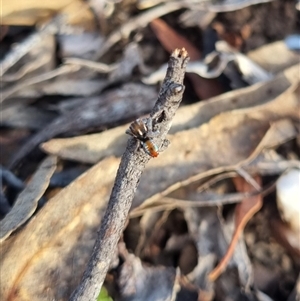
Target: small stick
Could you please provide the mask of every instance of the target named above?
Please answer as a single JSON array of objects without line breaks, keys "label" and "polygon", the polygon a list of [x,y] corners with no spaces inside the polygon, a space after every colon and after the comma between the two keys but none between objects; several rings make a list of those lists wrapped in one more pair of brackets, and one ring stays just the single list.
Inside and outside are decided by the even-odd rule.
[{"label": "small stick", "polygon": [[[135,193],[142,173],[151,157],[142,149],[136,147],[137,141],[136,137],[131,137],[128,142],[126,150],[122,157],[110,198],[101,226],[96,239],[92,254],[80,284],[73,293],[69,300],[72,301],[91,301],[96,300],[106,276],[112,256],[116,250],[117,244],[122,234]],[[177,49],[171,54],[165,79],[160,90],[157,101],[148,119],[148,126],[153,126],[158,133],[157,137],[153,138],[154,143],[161,146],[166,144],[166,136],[170,128],[173,117],[180,104],[184,90],[183,80],[187,63],[189,59],[186,49],[182,49]]]},{"label": "small stick", "polygon": [[8,69],[12,67],[17,62],[26,54],[39,43],[43,40],[45,36],[51,34],[55,34],[59,31],[59,27],[63,24],[65,18],[61,15],[57,15],[47,24],[41,29],[39,31],[35,32],[28,37],[22,42],[17,44],[0,62],[0,77],[2,77]]}]

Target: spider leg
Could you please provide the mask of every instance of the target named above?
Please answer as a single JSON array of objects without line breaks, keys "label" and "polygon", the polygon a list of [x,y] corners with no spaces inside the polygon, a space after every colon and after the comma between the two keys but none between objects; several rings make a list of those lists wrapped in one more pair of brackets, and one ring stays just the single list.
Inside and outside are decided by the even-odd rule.
[{"label": "spider leg", "polygon": [[146,125],[148,131],[147,132],[147,137],[150,138],[154,138],[158,136],[160,132],[159,131],[158,129],[155,129],[155,125],[153,123],[153,119],[150,117],[146,118],[143,118],[143,121]]},{"label": "spider leg", "polygon": [[140,149],[142,148],[141,141],[137,139],[135,139],[136,141],[136,145],[134,151],[135,152],[136,152]]},{"label": "spider leg", "polygon": [[166,150],[170,144],[170,140],[166,139],[165,138],[163,142],[162,143],[162,144],[159,149],[159,152],[162,152]]}]

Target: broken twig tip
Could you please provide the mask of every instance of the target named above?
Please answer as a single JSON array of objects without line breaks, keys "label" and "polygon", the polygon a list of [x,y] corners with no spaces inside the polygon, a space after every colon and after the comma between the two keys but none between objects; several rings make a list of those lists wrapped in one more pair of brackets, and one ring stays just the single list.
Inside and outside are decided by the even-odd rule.
[{"label": "broken twig tip", "polygon": [[172,55],[175,57],[183,58],[184,59],[188,57],[188,53],[185,49],[184,46],[182,49],[176,48],[173,53]]}]

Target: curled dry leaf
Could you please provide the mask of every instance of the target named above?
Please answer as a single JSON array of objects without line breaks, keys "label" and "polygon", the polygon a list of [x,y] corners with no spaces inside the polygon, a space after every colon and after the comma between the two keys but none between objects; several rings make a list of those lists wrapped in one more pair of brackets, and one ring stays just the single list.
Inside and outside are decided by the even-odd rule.
[{"label": "curled dry leaf", "polygon": [[[230,79],[232,88],[237,88],[244,87],[246,82],[247,84],[252,85],[259,82],[271,80],[273,78],[272,74],[266,71],[250,59],[245,55],[237,51],[231,47],[224,41],[219,41],[215,43],[216,50],[207,55],[203,60],[198,60],[190,63],[187,67],[187,73],[191,73],[199,75],[202,78],[210,79],[219,77],[223,73]],[[154,84],[162,80],[166,69],[166,65],[162,65],[161,68],[143,79],[143,82],[147,84]]]},{"label": "curled dry leaf", "polygon": [[[220,53],[221,57],[225,57],[229,62],[232,58],[241,73],[243,79],[250,85],[263,81],[267,81],[273,78],[272,74],[267,72],[261,67],[254,62],[245,55],[237,51],[229,45],[224,41],[220,41],[216,43],[216,50]],[[230,71],[228,76],[230,79]],[[226,75],[226,68],[225,73]]]},{"label": "curled dry leaf", "polygon": [[[237,243],[240,236],[249,220],[250,220],[255,213],[259,211],[262,205],[262,195],[257,196],[244,199],[241,203],[237,204],[235,210],[235,230],[231,241],[227,251],[223,258],[215,269],[209,274],[209,279],[214,282],[226,268],[234,252]],[[234,182],[236,187],[238,191],[252,191],[254,188],[242,178],[234,178]],[[256,175],[255,180],[261,184],[261,178]]]},{"label": "curled dry leaf", "polygon": [[224,243],[219,234],[221,230],[216,208],[203,208],[199,209],[191,208],[186,208],[184,211],[185,218],[187,222],[189,230],[196,244],[198,252],[198,264],[194,269],[187,277],[199,290],[199,294],[200,300],[213,300],[215,295],[214,288],[214,284],[208,280],[208,274],[213,268],[217,259],[218,244]]},{"label": "curled dry leaf", "polygon": [[168,301],[174,300],[178,290],[180,289],[178,282],[179,275],[174,268],[168,267],[148,267],[142,264],[141,260],[134,255],[122,250],[121,255],[124,257],[125,261],[121,267],[119,276],[117,281],[119,285],[121,297],[126,300],[135,301],[143,300],[144,301],[161,300]]},{"label": "curled dry leaf", "polygon": [[156,19],[152,21],[151,21],[150,25],[152,29],[163,46],[170,54],[176,46],[184,47],[190,55],[191,61],[199,60],[201,58],[201,54],[199,50],[191,43],[184,37],[180,35],[165,22],[161,19]]},{"label": "curled dry leaf", "polygon": [[[150,24],[160,42],[167,51],[170,52],[179,45],[181,47],[185,47],[190,55],[191,61],[195,61],[201,59],[201,54],[199,50],[194,46],[184,37],[180,35],[166,23],[160,19],[155,19]],[[197,94],[200,99],[205,99],[221,94],[223,91],[220,85],[217,81],[213,80],[209,80],[198,76],[192,73],[190,75],[188,72],[187,76],[192,82],[195,90]]]},{"label": "curled dry leaf", "polygon": [[30,220],[25,227],[12,238],[4,242],[0,247],[0,259],[1,271],[0,294],[4,300],[27,300],[36,301],[52,299],[59,300],[67,300],[72,291],[77,284],[85,267],[86,262],[90,255],[100,220],[107,203],[117,168],[119,164],[119,160],[112,158],[107,158],[89,170],[52,198],[47,203],[34,219]]},{"label": "curled dry leaf", "polygon": [[133,42],[128,44],[124,51],[123,57],[121,61],[115,65],[116,68],[112,70],[109,76],[109,81],[112,82],[124,81],[129,78],[132,74],[135,67],[138,67],[141,73],[147,73],[148,69],[144,64],[142,51],[137,43]]},{"label": "curled dry leaf", "polygon": [[47,157],[41,164],[38,169],[35,173],[30,181],[25,188],[19,195],[11,211],[6,215],[4,219],[0,221],[0,242],[2,242],[14,231],[26,222],[32,215],[37,208],[37,204],[42,195],[43,195],[49,184],[51,176],[52,176],[56,168],[56,157]]}]

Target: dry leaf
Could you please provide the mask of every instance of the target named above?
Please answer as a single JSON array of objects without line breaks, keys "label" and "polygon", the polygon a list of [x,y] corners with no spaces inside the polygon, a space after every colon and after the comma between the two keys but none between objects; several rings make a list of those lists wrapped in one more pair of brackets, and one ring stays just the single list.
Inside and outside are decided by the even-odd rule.
[{"label": "dry leaf", "polygon": [[[278,75],[274,80],[265,83],[261,83],[245,88],[223,94],[214,98],[191,105],[185,106],[180,108],[175,116],[170,133],[174,133],[185,130],[197,127],[205,123],[222,112],[224,113],[233,109],[250,108],[263,103],[271,102],[288,88],[293,82],[297,81],[297,76],[300,66],[297,65],[286,70],[283,74]],[[66,159],[76,160],[82,162],[93,163],[97,162],[101,159],[111,155],[120,156],[125,148],[127,137],[123,134],[129,126],[128,124],[98,134],[79,136],[73,138],[59,139],[54,139],[44,143],[42,147],[46,152],[60,156]],[[172,155],[176,155],[175,151]]]},{"label": "dry leaf", "polygon": [[[12,57],[15,55],[17,61],[9,68],[3,73],[6,67],[5,63],[5,59],[0,63],[4,65],[4,70],[1,70],[3,84],[2,89],[6,88],[6,87],[12,83],[16,82],[20,83],[20,79],[21,80],[27,79],[43,73],[48,72],[54,68],[55,64],[55,47],[56,47],[54,35],[46,32],[44,33],[34,33],[24,41],[14,48],[8,57]],[[23,53],[20,53],[20,57],[18,57],[18,49],[22,48],[22,44],[23,42]],[[28,46],[25,42],[31,39],[31,41]],[[24,45],[27,45],[27,49]]]},{"label": "dry leaf", "polygon": [[[117,281],[120,289],[121,298],[131,301],[137,301],[141,300],[146,301],[158,300],[167,301],[173,301],[178,291],[180,288],[178,282],[179,275],[177,275],[176,270],[171,267],[165,267],[161,266],[157,267],[150,267],[143,265],[140,259],[134,255],[122,250],[121,253],[125,260],[121,267],[119,277]],[[118,249],[124,249],[125,247],[120,245]]]},{"label": "dry leaf", "polygon": [[14,231],[26,222],[32,215],[37,208],[37,204],[39,200],[42,196],[49,185],[50,179],[54,172],[56,168],[56,157],[47,157],[41,164],[38,169],[35,173],[30,181],[25,188],[19,195],[11,211],[6,215],[4,219],[0,221],[0,244]]},{"label": "dry leaf", "polygon": [[[13,157],[10,166],[13,166],[17,164],[36,147],[41,143],[60,134],[64,134],[71,132],[90,129],[91,128],[111,125],[116,122],[124,119],[124,115],[127,118],[133,118],[149,111],[153,105],[156,93],[153,87],[145,87],[144,85],[138,84],[128,83],[119,88],[109,91],[98,97],[89,98],[73,109],[58,117],[46,127],[33,136],[19,150]],[[142,97],[144,101],[139,101]]]},{"label": "dry leaf", "polygon": [[39,22],[42,22],[49,19],[56,13],[60,11],[64,13],[67,17],[69,24],[80,25],[90,30],[95,28],[94,20],[94,16],[90,10],[88,5],[78,0],[74,1],[70,0],[56,1],[48,0],[38,3],[33,0],[28,0],[21,2],[15,0],[7,2],[3,2],[2,5],[1,17],[2,24],[9,25],[19,25],[32,26]]},{"label": "dry leaf", "polygon": [[49,124],[56,116],[55,112],[50,112],[33,106],[29,106],[25,104],[18,104],[11,105],[7,108],[3,108],[1,111],[1,116],[0,124],[7,127],[16,128],[23,128],[27,129],[40,130]]},{"label": "dry leaf", "polygon": [[[135,199],[134,205],[141,204],[145,198],[152,196],[153,191],[162,192],[170,186],[179,181],[183,181],[191,176],[216,167],[234,165],[244,160],[252,153],[263,137],[268,129],[270,122],[283,118],[288,118],[295,119],[299,118],[299,113],[298,109],[299,103],[297,84],[292,86],[274,100],[256,107],[228,112],[218,115],[207,123],[199,127],[185,131],[179,132],[170,138],[171,144],[168,150],[161,154],[158,160],[152,160],[144,173],[144,177],[141,180],[138,191],[142,193],[142,199],[138,193]],[[151,189],[149,183],[155,183],[155,190]]]},{"label": "dry leaf", "polygon": [[298,63],[300,59],[300,54],[296,52],[292,51],[288,49],[283,41],[278,41],[273,43],[267,44],[252,51],[248,52],[247,56],[259,65],[264,69],[272,73],[277,73]]},{"label": "dry leaf", "polygon": [[72,291],[80,280],[81,276],[91,252],[103,212],[106,206],[117,169],[120,160],[108,158],[92,168],[81,176],[51,199],[47,203],[38,213],[34,219],[30,220],[24,228],[0,246],[0,259],[1,271],[0,294],[4,300],[14,300],[23,301],[27,300],[36,301],[52,299],[59,301],[68,299]]},{"label": "dry leaf", "polygon": [[[144,218],[152,219],[154,215],[158,215],[161,210],[171,210],[176,208],[218,206],[223,204],[239,202],[246,195],[240,194],[223,194],[207,192],[203,191],[219,181],[230,177],[230,171],[235,176],[244,169],[243,175],[247,175],[247,171],[250,173],[255,173],[271,175],[277,174],[284,171],[290,167],[299,167],[300,163],[291,161],[278,161],[277,158],[268,158],[268,154],[267,150],[277,147],[289,140],[295,138],[297,134],[296,130],[291,121],[287,120],[279,120],[271,125],[271,126],[252,154],[246,159],[240,162],[236,165],[218,167],[190,177],[181,182],[176,183],[169,187],[165,190],[145,201],[131,212],[132,217],[142,215],[141,224]],[[270,188],[265,191],[259,191],[260,194],[274,189],[274,184]],[[210,179],[205,182],[206,178]],[[199,187],[203,182],[203,186]]]},{"label": "dry leaf", "polygon": [[[259,196],[252,197],[245,199],[240,203],[236,205],[235,212],[235,230],[230,244],[226,253],[220,262],[214,270],[208,276],[211,281],[215,281],[226,268],[234,252],[237,243],[240,236],[249,220],[250,220],[255,213],[259,211],[262,205],[262,195],[257,195]],[[234,182],[238,191],[248,192],[253,191],[254,187],[249,184],[242,178],[235,178]],[[261,184],[261,178],[256,175],[255,180]]]},{"label": "dry leaf", "polygon": [[[162,20],[160,19],[155,19],[150,24],[156,35],[159,40],[166,50],[171,53],[173,49],[179,46],[185,48],[188,52],[192,61],[200,60],[201,56],[200,51],[195,48],[187,39],[177,33]],[[205,99],[221,94],[223,90],[220,84],[215,80],[209,80],[198,76],[192,73],[190,74],[188,73],[187,75],[192,82],[195,90],[197,94],[200,99]]]},{"label": "dry leaf", "polygon": [[[152,21],[151,21],[150,25],[152,29],[155,33],[157,37],[160,41],[166,50],[170,53],[172,52],[174,48],[179,47],[184,47],[187,51],[189,54],[191,61],[199,60],[201,58],[201,54],[199,50],[194,46],[184,37],[180,35],[176,32],[166,23],[161,19],[156,19]],[[176,45],[175,47],[173,46]]]}]

